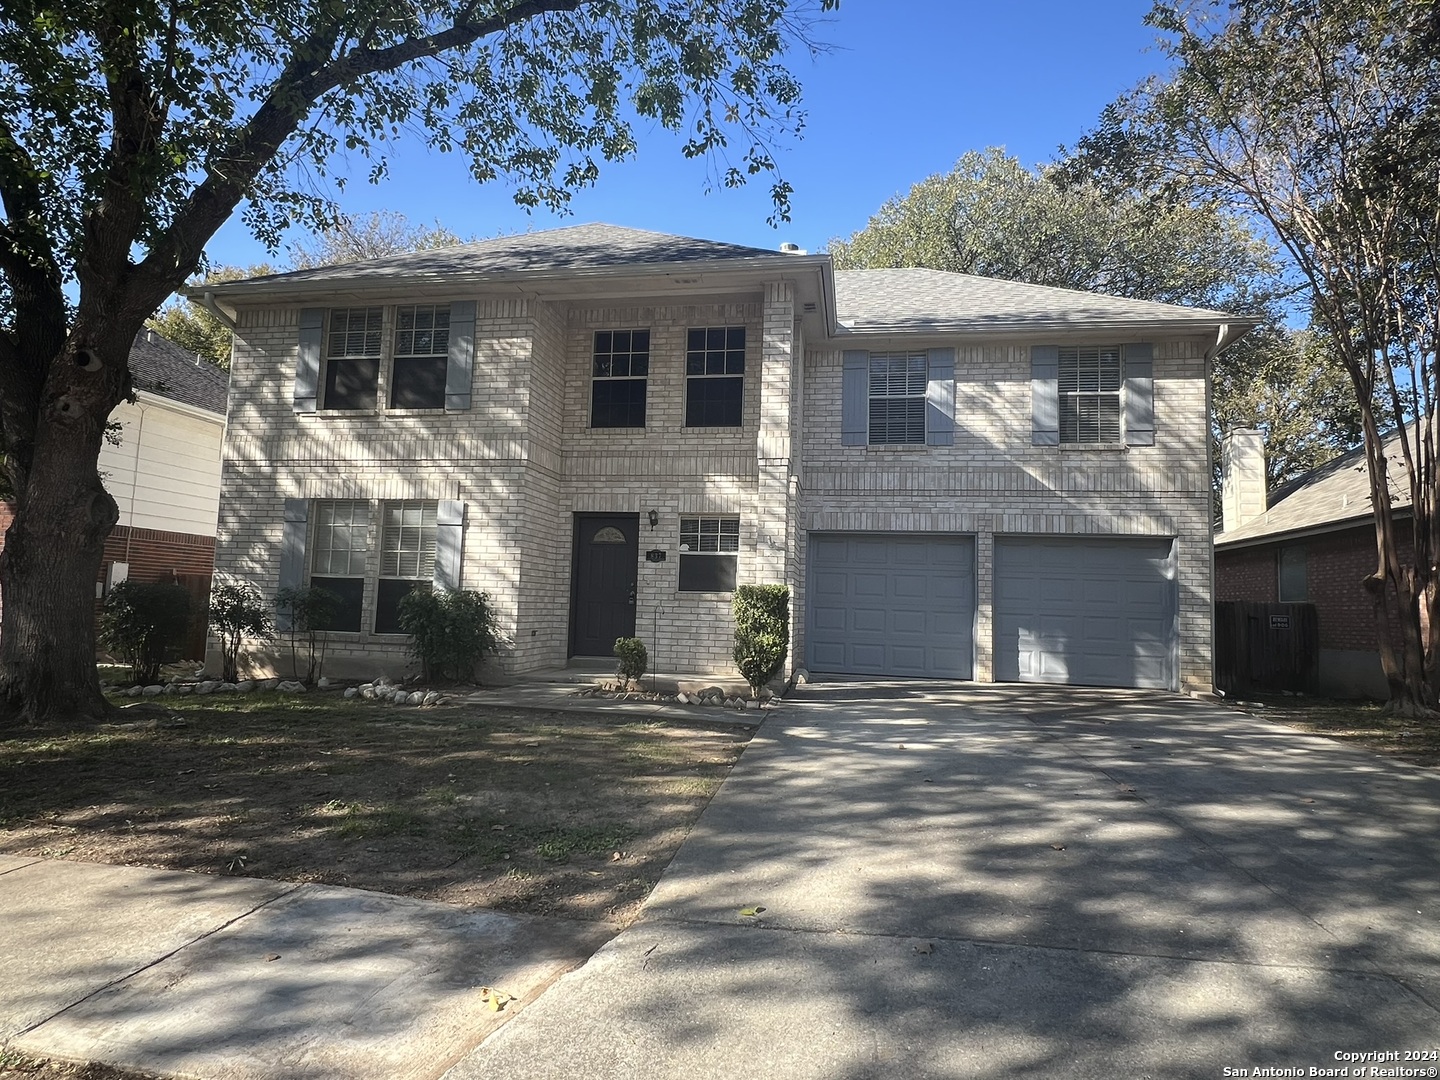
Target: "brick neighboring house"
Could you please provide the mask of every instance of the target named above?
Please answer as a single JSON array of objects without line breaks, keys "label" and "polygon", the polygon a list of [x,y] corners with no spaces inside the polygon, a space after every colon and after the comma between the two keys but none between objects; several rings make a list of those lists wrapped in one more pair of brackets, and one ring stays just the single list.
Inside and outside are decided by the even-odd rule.
[{"label": "brick neighboring house", "polygon": [[[1376,646],[1374,605],[1361,583],[1377,566],[1375,531],[1363,448],[1350,452],[1267,493],[1263,439],[1260,431],[1242,430],[1227,433],[1222,444],[1222,530],[1215,538],[1215,597],[1217,601],[1307,602],[1316,606],[1320,645],[1319,691],[1332,696],[1386,699],[1388,693]],[[1413,550],[1408,532],[1408,497],[1395,480],[1401,474],[1394,468],[1390,473],[1399,531],[1400,558],[1409,559]],[[1386,447],[1387,457],[1400,464],[1399,443]]]},{"label": "brick neighboring house", "polygon": [[[834,271],[829,256],[753,248],[602,225],[585,225],[364,262],[200,287],[236,324],[216,572],[253,582],[269,595],[284,584],[320,583],[344,597],[326,670],[357,677],[405,669],[405,638],[394,631],[397,602],[411,588],[466,587],[490,592],[506,641],[500,661],[512,673],[560,665],[573,656],[608,656],[615,637],[633,632],[646,641],[655,670],[732,673],[731,591],[737,582],[786,582],[793,592],[791,665],[819,672],[1203,689],[1211,687],[1211,567],[1207,379],[1211,358],[1252,323],[1226,314],[924,270]],[[255,652],[256,667],[275,664],[274,653]]]},{"label": "brick neighboring house", "polygon": [[[122,402],[110,416],[121,427],[119,443],[104,442],[97,467],[119,510],[119,522],[106,541],[96,592],[98,606],[109,587],[127,578],[143,582],[174,581],[187,585],[198,604],[208,599],[220,490],[220,461],[225,425],[227,374],[148,329],[137,337],[129,355],[136,402]],[[201,621],[186,648],[187,658],[203,659],[204,625]],[[13,518],[13,507],[0,503],[0,543]]]}]

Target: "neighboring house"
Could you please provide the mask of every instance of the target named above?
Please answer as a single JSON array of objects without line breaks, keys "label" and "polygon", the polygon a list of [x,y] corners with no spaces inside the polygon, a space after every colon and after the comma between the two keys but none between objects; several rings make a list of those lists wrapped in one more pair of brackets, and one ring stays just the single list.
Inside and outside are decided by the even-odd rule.
[{"label": "neighboring house", "polygon": [[[1353,450],[1267,493],[1263,437],[1259,431],[1241,430],[1228,433],[1222,442],[1222,528],[1215,538],[1216,601],[1304,602],[1316,605],[1320,654],[1318,690],[1333,696],[1387,698],[1388,690],[1377,650],[1374,602],[1361,584],[1377,567],[1375,529],[1364,448]],[[1403,476],[1403,466],[1389,470],[1402,561],[1411,558],[1408,495],[1398,482]],[[1399,465],[1399,442],[1386,446],[1386,456]]]},{"label": "neighboring house", "polygon": [[[227,375],[147,328],[137,337],[129,355],[135,401],[121,403],[110,416],[120,426],[117,443],[107,439],[102,445],[97,468],[119,511],[118,523],[106,542],[96,593],[98,601],[115,584],[123,580],[179,582],[189,587],[198,604],[207,599],[213,563],[220,480],[220,456],[224,437]],[[203,658],[203,626],[186,651],[195,659]],[[0,538],[14,516],[9,506],[0,507]]]},{"label": "neighboring house", "polygon": [[1203,689],[1211,688],[1211,572],[1207,376],[1211,357],[1253,323],[1226,314],[917,269],[835,272],[827,255],[781,252],[589,224],[407,255],[197,288],[236,323],[216,572],[251,581],[269,595],[282,585],[321,584],[343,598],[326,667],[339,676],[402,671],[407,660],[396,607],[410,589],[459,586],[489,592],[507,641],[500,662],[513,673],[560,665],[570,656],[609,656],[616,637],[635,633],[647,642],[654,670],[733,672],[731,594],[736,583],[786,582],[794,592],[791,665],[819,672]]}]

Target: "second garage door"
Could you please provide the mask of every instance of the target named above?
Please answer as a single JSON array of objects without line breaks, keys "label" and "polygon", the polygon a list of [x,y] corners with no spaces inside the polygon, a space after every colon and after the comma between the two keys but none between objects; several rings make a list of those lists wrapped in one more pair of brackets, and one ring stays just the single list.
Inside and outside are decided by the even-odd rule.
[{"label": "second garage door", "polygon": [[997,680],[1097,686],[1174,689],[1177,633],[1173,540],[1134,538],[997,537],[995,541],[995,676]]},{"label": "second garage door", "polygon": [[819,672],[971,679],[973,675],[975,598],[974,539],[946,534],[813,534],[810,539],[806,630],[808,667]]}]

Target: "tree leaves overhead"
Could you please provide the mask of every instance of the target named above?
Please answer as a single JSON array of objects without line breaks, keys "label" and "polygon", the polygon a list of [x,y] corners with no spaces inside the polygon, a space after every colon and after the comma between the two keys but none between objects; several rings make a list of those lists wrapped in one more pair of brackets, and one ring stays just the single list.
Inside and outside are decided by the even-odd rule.
[{"label": "tree leaves overhead", "polygon": [[[653,121],[684,134],[687,155],[718,156],[727,184],[775,169],[769,142],[802,126],[799,85],[781,64],[783,50],[804,37],[809,17],[834,1],[787,3],[783,0],[421,0],[256,0],[241,4],[19,0],[0,11],[0,187],[6,192],[6,240],[23,245],[33,258],[54,262],[68,279],[84,240],[86,223],[109,194],[139,214],[132,241],[143,249],[178,222],[203,189],[237,182],[244,191],[244,220],[273,250],[290,224],[322,228],[337,219],[325,179],[344,186],[342,161],[359,162],[371,180],[384,177],[392,142],[405,137],[466,156],[477,181],[508,180],[522,205],[563,208],[576,188],[595,182],[601,163],[635,153],[634,122]],[[788,187],[775,180],[776,216],[788,213]],[[278,135],[278,153],[263,153],[263,142]],[[28,209],[8,196],[28,193]]]},{"label": "tree leaves overhead", "polygon": [[1069,180],[1059,168],[1030,170],[999,148],[964,153],[951,172],[922,180],[905,196],[888,201],[861,232],[829,244],[838,268],[917,266],[1135,298],[1251,313],[1272,304],[1279,285],[1270,251],[1239,219],[1220,213],[1213,205],[1158,201],[1136,191],[1116,192]]}]

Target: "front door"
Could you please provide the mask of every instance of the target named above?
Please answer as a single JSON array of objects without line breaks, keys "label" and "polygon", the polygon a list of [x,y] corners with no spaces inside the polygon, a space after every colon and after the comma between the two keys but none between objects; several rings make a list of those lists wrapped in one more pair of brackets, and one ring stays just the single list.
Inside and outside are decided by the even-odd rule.
[{"label": "front door", "polygon": [[616,638],[633,636],[635,627],[639,515],[607,515],[575,514],[574,529],[570,654],[584,656],[611,656]]}]

